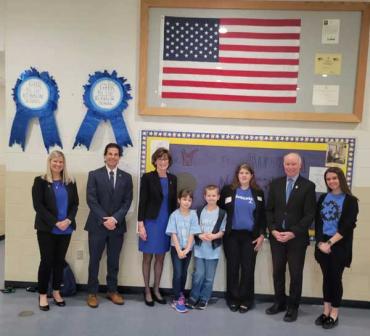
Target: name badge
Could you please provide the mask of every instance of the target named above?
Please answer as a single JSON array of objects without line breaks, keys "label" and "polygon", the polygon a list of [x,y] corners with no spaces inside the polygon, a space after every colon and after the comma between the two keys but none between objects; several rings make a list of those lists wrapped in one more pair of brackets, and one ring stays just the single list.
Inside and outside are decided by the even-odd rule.
[{"label": "name badge", "polygon": [[231,203],[232,201],[232,197],[230,196],[225,199],[225,204]]},{"label": "name badge", "polygon": [[257,196],[257,200],[260,201],[262,201],[262,197],[261,196]]}]

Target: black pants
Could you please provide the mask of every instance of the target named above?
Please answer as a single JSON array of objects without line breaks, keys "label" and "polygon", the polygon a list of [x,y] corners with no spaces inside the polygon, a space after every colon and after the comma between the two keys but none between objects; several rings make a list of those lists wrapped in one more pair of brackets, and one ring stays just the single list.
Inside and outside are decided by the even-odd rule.
[{"label": "black pants", "polygon": [[341,302],[343,293],[342,279],[342,275],[345,267],[345,249],[339,242],[331,247],[331,254],[326,254],[322,252],[316,247],[315,253],[315,257],[320,265],[322,271],[323,277],[323,298],[325,302],[331,303],[332,307],[338,308]]},{"label": "black pants", "polygon": [[233,230],[225,235],[223,240],[226,259],[227,277],[227,300],[228,304],[238,304],[248,306],[252,306],[254,299],[254,276],[256,257],[257,252],[254,249],[252,234],[246,230]]},{"label": "black pants", "polygon": [[99,286],[98,277],[100,262],[105,247],[107,247],[107,273],[106,280],[108,292],[117,292],[117,281],[119,269],[119,260],[124,238],[123,234],[114,234],[107,232],[102,233],[90,232],[88,233],[89,251],[90,259],[89,257],[88,278],[88,293],[95,294],[98,292]]},{"label": "black pants", "polygon": [[47,294],[48,286],[51,273],[52,275],[52,286],[53,290],[59,290],[62,282],[65,257],[70,241],[72,235],[58,235],[47,232],[37,231],[37,236],[41,259],[38,272],[38,288],[40,294]]},{"label": "black pants", "polygon": [[[294,238],[285,243],[280,243],[271,235],[270,243],[272,256],[274,288],[275,294],[275,303],[282,305],[286,304],[290,307],[297,309],[299,307],[302,290],[303,272],[306,249],[307,249],[307,243],[305,239]],[[287,301],[285,291],[285,286],[286,264],[288,264],[290,277],[289,297]]]},{"label": "black pants", "polygon": [[190,262],[192,254],[190,250],[185,258],[181,259],[179,258],[175,248],[171,245],[171,258],[173,266],[173,281],[172,279],[173,292],[175,300],[178,300],[181,294],[185,294],[184,293],[187,277],[188,267]]}]

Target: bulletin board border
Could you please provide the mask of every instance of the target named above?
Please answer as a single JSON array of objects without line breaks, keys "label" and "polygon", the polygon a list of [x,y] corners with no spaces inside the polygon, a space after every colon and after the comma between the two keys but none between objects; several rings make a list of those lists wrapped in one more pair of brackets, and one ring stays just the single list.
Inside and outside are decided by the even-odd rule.
[{"label": "bulletin board border", "polygon": [[[141,130],[140,161],[140,176],[146,172],[154,169],[151,163],[151,142],[154,140],[165,141],[170,144],[182,144],[212,146],[241,147],[280,149],[285,149],[291,151],[303,150],[322,151],[328,152],[329,144],[348,144],[348,149],[346,156],[345,164],[341,166],[346,176],[348,184],[351,188],[353,175],[356,138],[346,137],[297,136],[283,135],[256,135],[225,133],[195,132],[153,130]],[[337,165],[328,163],[327,166]]]}]

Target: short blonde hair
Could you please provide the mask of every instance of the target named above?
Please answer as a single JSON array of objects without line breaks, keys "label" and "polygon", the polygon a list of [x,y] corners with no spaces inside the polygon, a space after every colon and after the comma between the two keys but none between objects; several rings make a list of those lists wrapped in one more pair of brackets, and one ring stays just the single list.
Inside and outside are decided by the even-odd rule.
[{"label": "short blonde hair", "polygon": [[53,150],[49,155],[47,161],[47,163],[46,174],[42,177],[50,183],[54,182],[53,181],[50,163],[52,159],[57,158],[62,158],[64,163],[64,165],[63,169],[61,173],[62,182],[67,185],[68,184],[72,182],[74,182],[74,180],[68,173],[66,161],[64,154],[61,151],[57,150]]}]

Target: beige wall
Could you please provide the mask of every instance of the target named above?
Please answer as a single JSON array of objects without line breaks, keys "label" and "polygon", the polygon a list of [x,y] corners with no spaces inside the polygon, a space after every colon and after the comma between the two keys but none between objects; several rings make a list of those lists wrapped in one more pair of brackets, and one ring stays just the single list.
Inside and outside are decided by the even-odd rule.
[{"label": "beige wall", "polygon": [[0,165],[0,236],[3,236],[5,233],[5,167],[4,165]]},{"label": "beige wall", "polygon": [[[35,174],[15,172],[7,174],[6,262],[5,267],[6,280],[19,281],[36,281],[39,258],[35,232],[33,226],[34,214],[30,192]],[[354,254],[352,267],[344,273],[344,298],[354,300],[363,300],[370,301],[370,273],[368,251],[370,243],[370,226],[366,224],[370,221],[370,201],[366,196],[370,193],[370,188],[354,188],[354,192],[360,199],[360,215],[357,229],[355,231]],[[88,253],[87,234],[83,229],[88,210],[85,200],[86,175],[76,175],[77,180],[80,203],[77,219],[77,230],[73,235],[67,258],[75,273],[78,283],[83,284],[87,282],[87,273]],[[143,286],[140,267],[141,255],[137,250],[137,236],[136,238],[134,212],[130,212],[127,218],[129,223],[120,264],[119,285],[126,286]],[[267,240],[257,258],[256,277],[256,292],[262,294],[269,294],[273,293],[271,255]],[[321,297],[321,273],[318,265],[313,258],[313,246],[311,245],[307,252],[304,276],[303,296]],[[225,290],[225,272],[223,256],[221,257],[215,282],[215,289],[221,291]],[[169,254],[166,259],[162,287],[170,288],[172,271]],[[101,264],[100,279],[101,283],[105,283],[105,274],[106,268],[105,255]],[[134,190],[135,196],[138,190]]]},{"label": "beige wall", "polygon": [[[139,0],[111,0],[103,3],[99,0],[68,0],[60,1],[38,0],[7,1],[5,50],[6,60],[6,105],[5,136],[2,141],[8,138],[15,111],[11,90],[19,74],[31,65],[50,72],[57,81],[61,94],[56,118],[70,169],[77,178],[81,204],[78,214],[78,230],[74,235],[68,254],[68,259],[72,266],[79,283],[86,283],[88,254],[86,234],[82,229],[88,212],[85,202],[86,172],[102,165],[102,152],[105,144],[114,139],[110,124],[100,124],[89,152],[84,149],[71,150],[75,135],[86,112],[82,102],[83,87],[90,73],[99,70],[117,70],[119,74],[125,76],[131,85],[133,98],[125,112],[125,118],[134,146],[125,150],[120,166],[133,175],[135,188],[138,183],[140,148],[140,129],[147,129],[252,134],[268,134],[277,135],[357,137],[354,168],[353,191],[361,198],[359,226],[356,230],[353,267],[345,273],[345,299],[370,301],[370,267],[368,248],[370,244],[370,211],[368,197],[370,189],[370,120],[368,116],[370,111],[370,85],[366,86],[364,120],[358,124],[317,123],[163,117],[143,117],[138,115],[137,104],[139,25]],[[34,213],[32,208],[31,189],[33,178],[45,169],[46,152],[43,146],[39,124],[35,121],[31,125],[26,151],[22,152],[18,145],[5,149],[6,175],[6,250],[5,281],[35,281],[39,256],[33,225]],[[133,205],[127,217],[129,229],[127,234],[121,259],[120,285],[142,286],[141,265],[141,256],[137,250],[137,239],[135,234],[137,203],[137,193],[135,189]],[[258,257],[256,275],[256,292],[269,294],[273,293],[270,254],[267,242]],[[313,258],[313,252],[311,247],[307,253],[303,296],[321,297],[321,278],[319,269]],[[215,285],[215,290],[223,290],[225,285],[224,263],[221,259]],[[171,271],[170,259],[167,255],[162,285],[170,288]],[[100,280],[104,283],[105,265],[103,261]],[[76,258],[82,254],[82,261]]]}]

